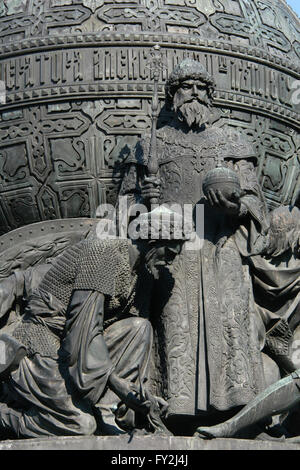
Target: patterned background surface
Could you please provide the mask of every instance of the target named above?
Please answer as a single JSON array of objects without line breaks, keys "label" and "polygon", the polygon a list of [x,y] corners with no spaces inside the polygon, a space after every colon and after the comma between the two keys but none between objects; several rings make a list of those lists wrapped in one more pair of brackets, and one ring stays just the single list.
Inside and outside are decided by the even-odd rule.
[{"label": "patterned background surface", "polygon": [[[259,155],[258,174],[270,207],[290,202],[299,186],[300,68],[300,22],[283,0],[46,0],[5,0],[0,3],[0,78],[6,82],[6,104],[0,105],[0,234],[37,221],[74,217],[93,217],[100,201],[115,202],[122,171],[122,162],[136,142],[150,127],[150,106],[153,87],[147,62],[152,45],[160,43],[167,70],[162,71],[159,96],[163,101],[163,86],[168,74],[179,61],[188,56],[199,59],[214,76],[217,84],[215,103],[219,110],[219,118],[214,125],[231,127],[245,132],[254,143]],[[162,109],[162,122],[166,118]]]}]

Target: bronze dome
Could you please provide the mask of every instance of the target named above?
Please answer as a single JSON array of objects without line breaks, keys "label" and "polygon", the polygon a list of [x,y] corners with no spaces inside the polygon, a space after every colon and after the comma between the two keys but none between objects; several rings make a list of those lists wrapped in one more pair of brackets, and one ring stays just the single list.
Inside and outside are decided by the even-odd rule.
[{"label": "bronze dome", "polygon": [[175,66],[184,58],[198,59],[213,77],[216,83],[214,102],[221,112],[215,126],[232,128],[246,133],[256,148],[258,160],[257,171],[270,208],[292,201],[299,188],[300,103],[300,20],[283,0],[127,0],[121,1],[97,0],[11,0],[0,3],[0,35],[1,77],[6,87],[6,101],[0,108],[0,234],[28,224],[44,220],[77,217],[93,217],[100,201],[114,202],[122,174],[121,163],[138,140],[151,126],[150,100],[153,87],[147,65],[150,50],[156,42],[160,44],[167,69],[162,71],[159,90],[162,102],[164,98],[164,83]]}]

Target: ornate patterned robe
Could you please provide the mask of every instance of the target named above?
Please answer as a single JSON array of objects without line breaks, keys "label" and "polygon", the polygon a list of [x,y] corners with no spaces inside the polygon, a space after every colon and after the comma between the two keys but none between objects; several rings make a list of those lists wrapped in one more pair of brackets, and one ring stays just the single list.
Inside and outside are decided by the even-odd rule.
[{"label": "ornate patterned robe", "polygon": [[[153,314],[157,335],[159,361],[161,366],[160,391],[169,404],[169,415],[193,415],[210,410],[227,410],[247,403],[264,388],[264,376],[261,354],[264,338],[264,327],[254,305],[251,283],[246,260],[249,255],[258,253],[264,248],[266,231],[268,227],[266,208],[255,171],[253,150],[249,152],[249,144],[235,131],[225,131],[216,127],[210,127],[198,133],[186,133],[171,125],[158,130],[159,176],[161,180],[161,193],[160,202],[187,204],[204,204],[204,245],[200,251],[183,250],[171,267],[161,271]],[[243,210],[239,217],[230,217],[223,212],[210,207],[203,195],[202,182],[208,170],[215,168],[218,156],[223,156],[227,166],[238,173],[243,191]],[[144,138],[135,155],[129,159],[120,194],[130,196],[130,203],[142,201],[141,188],[146,171],[149,138]]]}]

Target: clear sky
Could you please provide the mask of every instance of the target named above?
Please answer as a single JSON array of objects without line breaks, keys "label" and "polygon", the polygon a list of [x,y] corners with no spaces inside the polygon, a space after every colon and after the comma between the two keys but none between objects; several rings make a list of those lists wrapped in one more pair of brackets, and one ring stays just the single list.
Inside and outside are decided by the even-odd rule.
[{"label": "clear sky", "polygon": [[287,0],[287,2],[300,17],[300,0]]}]

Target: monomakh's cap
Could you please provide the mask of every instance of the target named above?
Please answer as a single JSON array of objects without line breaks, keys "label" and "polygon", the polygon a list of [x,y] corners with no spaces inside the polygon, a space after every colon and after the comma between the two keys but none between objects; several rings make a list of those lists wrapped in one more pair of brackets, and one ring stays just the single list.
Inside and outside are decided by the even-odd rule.
[{"label": "monomakh's cap", "polygon": [[164,205],[161,205],[150,212],[141,214],[136,220],[139,225],[139,234],[141,239],[156,240],[179,240],[186,241],[190,239],[193,233],[193,227],[192,222],[183,217],[182,215],[177,212],[171,210]]}]

